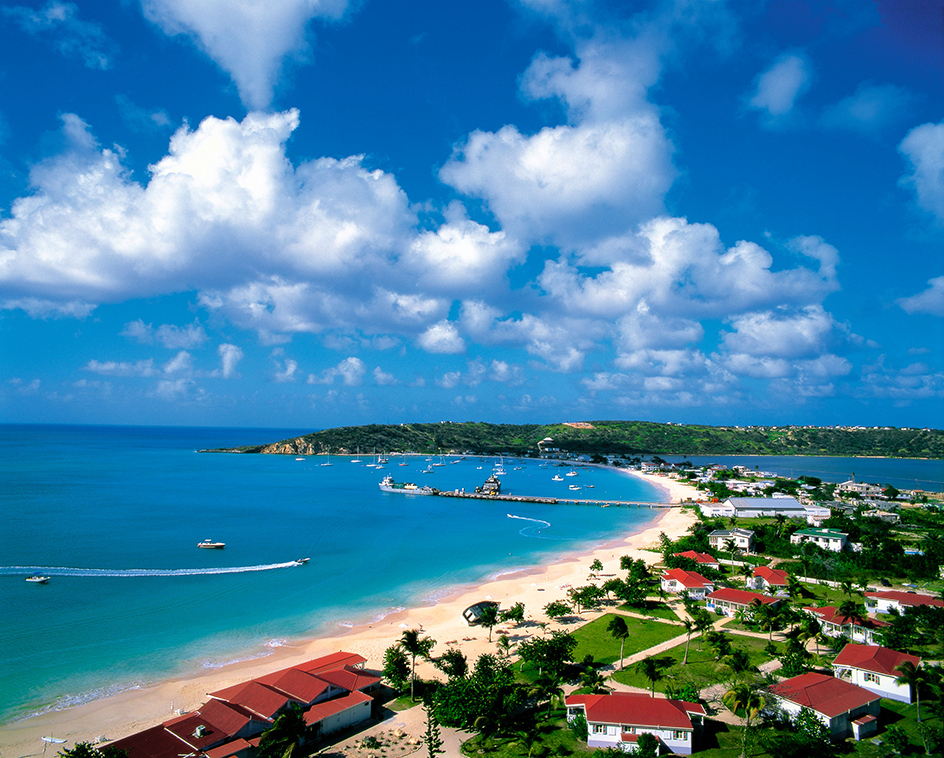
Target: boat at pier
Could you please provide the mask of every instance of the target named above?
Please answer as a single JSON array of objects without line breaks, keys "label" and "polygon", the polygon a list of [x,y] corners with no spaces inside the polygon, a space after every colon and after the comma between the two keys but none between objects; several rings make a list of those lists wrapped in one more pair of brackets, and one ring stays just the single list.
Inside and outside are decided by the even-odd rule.
[{"label": "boat at pier", "polygon": [[388,475],[378,484],[381,491],[399,494],[422,495],[434,495],[438,491],[433,488],[428,486],[421,487],[413,483],[398,483],[394,481],[392,476]]}]

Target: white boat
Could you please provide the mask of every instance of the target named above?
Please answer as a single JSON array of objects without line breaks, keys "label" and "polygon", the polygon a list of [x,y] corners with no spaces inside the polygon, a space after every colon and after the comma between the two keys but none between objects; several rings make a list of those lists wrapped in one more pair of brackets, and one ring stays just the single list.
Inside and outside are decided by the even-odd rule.
[{"label": "white boat", "polygon": [[569,485],[569,490],[574,491],[578,491],[582,488],[581,487],[577,485]]},{"label": "white boat", "polygon": [[306,459],[303,457],[296,457],[295,460],[298,461],[303,461]]},{"label": "white boat", "polygon": [[564,481],[563,477],[562,477],[558,474],[553,477],[552,476],[552,481],[560,482]]},{"label": "white boat", "polygon": [[378,484],[381,491],[399,494],[418,495],[422,495],[427,496],[436,494],[436,490],[428,486],[424,486],[420,487],[413,483],[398,483],[394,481],[392,476],[388,475]]},{"label": "white boat", "polygon": [[434,473],[434,471],[431,465],[430,466],[426,466],[428,467],[421,472],[425,474],[429,474]]},{"label": "white boat", "polygon": [[311,559],[307,558],[299,558],[301,559],[297,559],[293,562],[297,565],[303,565],[307,563]]},{"label": "white boat", "polygon": [[572,469],[565,475],[569,477],[578,476],[578,472],[574,469]]},{"label": "white boat", "polygon": [[51,577],[42,575],[35,574],[30,576],[26,577],[27,582],[43,584],[49,583],[48,582]]},{"label": "white boat", "polygon": [[221,549],[225,547],[225,543],[221,542],[215,542],[208,538],[201,542],[197,544],[197,548],[210,549]]}]

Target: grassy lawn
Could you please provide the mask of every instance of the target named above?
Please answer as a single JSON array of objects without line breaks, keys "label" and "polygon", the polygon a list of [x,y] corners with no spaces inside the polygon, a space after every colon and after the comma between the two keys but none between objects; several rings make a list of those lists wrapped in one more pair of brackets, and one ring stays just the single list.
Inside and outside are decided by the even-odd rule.
[{"label": "grassy lawn", "polygon": [[[923,743],[918,730],[917,711],[915,703],[910,705],[882,698],[877,739],[881,740],[884,732],[887,727],[893,724],[901,726],[909,737],[910,747],[902,755],[924,755]],[[888,754],[887,747],[873,744],[871,738],[855,743],[855,754],[864,758],[880,758]],[[940,720],[931,718],[930,708],[922,707],[922,721],[934,724],[940,729]]]},{"label": "grassy lawn", "polygon": [[462,751],[465,755],[476,756],[483,754],[500,758],[524,758],[530,755],[559,756],[591,753],[586,744],[578,740],[566,723],[563,710],[557,710],[550,720],[541,722],[538,726],[536,739],[530,751],[526,741],[519,737],[486,738],[476,735],[462,744]]},{"label": "grassy lawn", "polygon": [[[730,671],[716,661],[712,650],[706,645],[704,650],[699,650],[697,638],[693,637],[689,651],[688,660],[685,666],[680,665],[686,651],[684,643],[658,655],[657,660],[665,665],[662,671],[663,679],[655,685],[657,690],[662,690],[667,682],[676,686],[687,683],[691,683],[700,690],[710,685],[726,681],[730,678]],[[733,647],[745,649],[748,653],[751,665],[757,666],[772,659],[762,649],[767,645],[766,640],[731,635],[731,643]],[[632,686],[648,688],[651,683],[634,667],[628,667],[622,671],[615,672],[613,678],[618,682]]]},{"label": "grassy lawn", "polygon": [[[595,661],[601,663],[611,663],[619,661],[620,647],[620,640],[616,639],[606,630],[614,614],[607,614],[580,627],[572,632],[578,643],[572,659],[579,662],[591,653]],[[622,616],[629,630],[629,636],[624,643],[624,657],[634,654],[684,633],[684,628],[656,621],[644,620]]]},{"label": "grassy lawn", "polygon": [[680,621],[679,617],[670,606],[663,602],[647,600],[637,604],[625,604],[618,606],[618,610],[622,610],[673,621]]}]

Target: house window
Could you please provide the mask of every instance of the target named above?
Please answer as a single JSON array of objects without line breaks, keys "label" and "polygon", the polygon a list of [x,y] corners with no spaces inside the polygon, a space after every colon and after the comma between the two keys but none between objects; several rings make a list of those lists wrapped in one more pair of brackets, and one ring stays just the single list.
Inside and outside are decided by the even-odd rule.
[{"label": "house window", "polygon": [[672,739],[676,741],[687,741],[687,732],[683,731],[672,731]]},{"label": "house window", "polygon": [[593,724],[593,734],[606,734],[607,728],[605,724]]},{"label": "house window", "polygon": [[864,677],[864,682],[872,682],[878,684],[880,683],[880,679],[878,675],[869,672],[865,672]]},{"label": "house window", "polygon": [[624,725],[621,726],[621,732],[631,734],[636,734],[636,726]]}]

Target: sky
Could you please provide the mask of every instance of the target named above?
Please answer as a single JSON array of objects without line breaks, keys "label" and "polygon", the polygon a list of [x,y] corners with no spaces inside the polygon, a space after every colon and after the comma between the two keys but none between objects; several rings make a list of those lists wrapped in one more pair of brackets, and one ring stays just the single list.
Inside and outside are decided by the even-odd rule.
[{"label": "sky", "polygon": [[476,420],[511,423],[614,419],[716,424],[944,426],[944,0],[649,0],[480,0],[472,5],[428,0],[9,0],[0,14],[0,422],[322,428],[353,424]]}]

